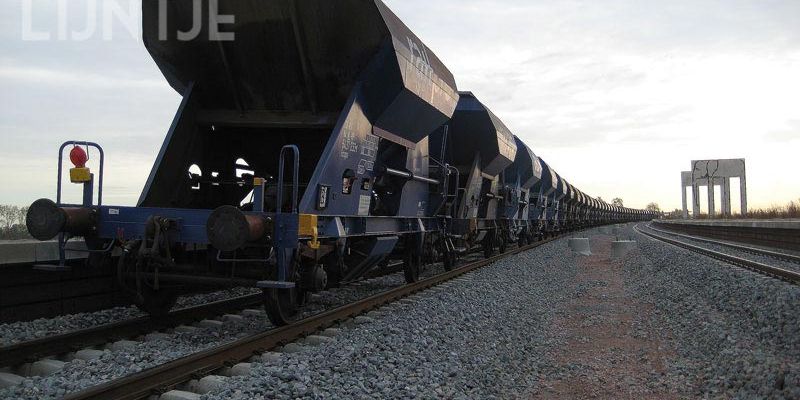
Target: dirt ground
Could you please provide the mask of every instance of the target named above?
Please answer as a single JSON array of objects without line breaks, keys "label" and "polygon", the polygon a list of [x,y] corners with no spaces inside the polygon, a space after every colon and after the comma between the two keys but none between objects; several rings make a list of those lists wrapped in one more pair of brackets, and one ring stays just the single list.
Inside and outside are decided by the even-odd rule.
[{"label": "dirt ground", "polygon": [[564,338],[566,344],[552,353],[556,366],[556,372],[547,375],[534,399],[583,399],[587,398],[640,399],[669,399],[680,397],[666,391],[662,385],[653,384],[654,377],[665,372],[665,359],[673,353],[667,344],[658,339],[658,333],[650,331],[645,324],[638,323],[648,319],[652,312],[651,307],[628,295],[625,290],[626,278],[620,262],[611,258],[612,237],[605,235],[592,238],[592,255],[579,258],[577,275],[573,289],[575,294],[562,317],[556,320],[552,328],[553,334]]}]

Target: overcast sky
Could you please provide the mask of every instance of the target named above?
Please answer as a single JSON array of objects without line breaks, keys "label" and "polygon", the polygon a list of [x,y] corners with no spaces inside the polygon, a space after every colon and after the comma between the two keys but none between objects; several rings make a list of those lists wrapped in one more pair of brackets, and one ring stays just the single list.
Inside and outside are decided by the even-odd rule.
[{"label": "overcast sky", "polygon": [[[453,72],[461,90],[471,90],[540,156],[585,193],[609,199],[620,196],[629,207],[643,207],[654,200],[667,210],[680,207],[680,171],[689,169],[691,159],[747,158],[750,205],[758,207],[800,199],[800,1],[677,0],[673,1],[391,0],[387,4],[429,45]],[[33,0],[32,31],[50,33],[52,40],[22,41],[22,0],[6,0],[0,18],[0,203],[27,204],[38,197],[54,197],[57,145],[70,138],[102,142],[107,152],[106,203],[134,205],[181,98],[167,85],[141,43],[140,34],[131,35],[123,22],[115,21],[108,30],[102,26],[103,6],[97,12],[98,32],[86,41],[58,40],[57,0]],[[68,0],[66,19],[69,32],[85,29],[89,0]],[[112,3],[139,10],[138,0],[99,0],[100,5]]]}]

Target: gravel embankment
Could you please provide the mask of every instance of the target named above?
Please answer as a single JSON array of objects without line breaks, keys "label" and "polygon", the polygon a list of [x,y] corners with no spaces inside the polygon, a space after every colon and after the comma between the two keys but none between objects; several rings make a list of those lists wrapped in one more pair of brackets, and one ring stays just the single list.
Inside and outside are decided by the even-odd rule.
[{"label": "gravel embankment", "polygon": [[[800,398],[800,288],[648,239],[633,232],[631,223],[610,235],[595,230],[575,235],[591,237],[593,256],[577,256],[568,251],[565,239],[501,261],[445,285],[383,308],[370,318],[344,323],[333,341],[314,346],[302,344],[299,351],[253,361],[249,375],[223,378],[223,384],[203,397],[208,399],[293,398],[444,398],[448,399],[499,398],[778,398]],[[0,391],[0,398],[56,398],[70,392],[269,328],[265,316],[249,316],[237,324],[182,333],[170,333],[156,340],[141,342],[128,349],[105,353],[99,360],[69,362],[64,370],[46,378],[27,378],[21,386]],[[317,295],[307,314],[334,307],[404,283],[401,273]],[[611,239],[637,239],[640,247],[621,260],[610,259]]]},{"label": "gravel embankment", "polygon": [[[67,394],[107,381],[144,370],[200,351],[230,342],[256,332],[262,332],[273,327],[264,315],[246,315],[241,321],[228,322],[218,327],[195,326],[196,330],[191,332],[166,332],[148,340],[142,338],[133,345],[113,351],[108,350],[99,358],[91,361],[75,360],[68,362],[64,369],[52,375],[44,377],[33,376],[25,379],[21,385],[0,390],[0,398],[31,399],[59,398]],[[334,290],[320,293],[304,311],[304,315],[308,315],[345,304],[403,284],[404,280],[402,273],[372,279]],[[43,324],[59,333],[58,326],[64,319],[78,321],[74,324],[81,327],[91,326],[92,321],[97,321],[96,313],[63,317],[45,321],[34,321],[28,324]],[[427,276],[441,272],[441,266],[431,266],[422,276]],[[99,313],[108,319],[115,318],[108,315],[114,310],[106,310]],[[194,300],[184,299],[180,306],[188,306]],[[251,289],[237,289],[238,294],[250,293]],[[212,301],[219,300],[219,294],[215,294]],[[33,328],[21,329],[25,333]],[[135,316],[142,315],[131,312]],[[121,317],[113,320],[125,319]]]},{"label": "gravel embankment", "polygon": [[[798,378],[798,288],[755,275],[639,237],[630,224],[613,235],[590,231],[595,256],[578,258],[566,251],[563,240],[483,269],[436,292],[422,293],[413,304],[398,304],[385,309],[370,323],[345,325],[335,341],[317,346],[304,346],[300,353],[283,354],[279,360],[254,363],[250,376],[226,378],[222,387],[204,396],[208,399],[283,398],[612,398],[799,398]],[[609,260],[610,240],[636,238],[641,246],[622,261]]]},{"label": "gravel embankment", "polygon": [[550,334],[550,324],[569,295],[564,289],[575,275],[574,256],[564,251],[566,241],[559,241],[530,252],[512,257],[475,272],[438,290],[428,291],[413,297],[413,303],[403,302],[384,308],[372,322],[361,324],[347,324],[333,342],[314,347],[309,346],[299,353],[283,354],[280,361],[253,364],[251,376],[227,378],[225,386],[210,394],[206,398],[234,399],[271,398],[284,399],[297,398],[513,398],[528,395],[534,391],[541,376],[551,365],[543,355],[559,341]]},{"label": "gravel embankment", "polygon": [[626,261],[625,268],[633,278],[630,290],[648,301],[654,307],[656,316],[651,322],[667,339],[673,342],[679,356],[672,368],[673,373],[694,378],[694,396],[716,398],[800,398],[800,288],[673,247],[637,235],[641,251]]}]

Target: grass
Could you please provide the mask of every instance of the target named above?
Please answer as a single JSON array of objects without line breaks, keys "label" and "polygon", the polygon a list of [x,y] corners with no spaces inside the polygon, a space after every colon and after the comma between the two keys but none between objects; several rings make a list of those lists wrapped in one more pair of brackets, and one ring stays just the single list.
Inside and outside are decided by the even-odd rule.
[{"label": "grass", "polygon": [[[800,199],[797,201],[792,201],[783,206],[775,205],[762,209],[749,210],[746,219],[777,219],[800,218]],[[738,213],[737,216],[741,217]]]},{"label": "grass", "polygon": [[[746,216],[742,217],[742,214],[734,212],[732,216],[722,218],[719,216],[715,216],[714,219],[793,219],[795,218],[800,219],[800,198],[796,201],[791,201],[785,205],[773,205],[769,207],[749,210]],[[682,219],[682,213],[679,209],[668,213],[666,219]],[[708,213],[701,213],[697,219],[710,219]]]}]

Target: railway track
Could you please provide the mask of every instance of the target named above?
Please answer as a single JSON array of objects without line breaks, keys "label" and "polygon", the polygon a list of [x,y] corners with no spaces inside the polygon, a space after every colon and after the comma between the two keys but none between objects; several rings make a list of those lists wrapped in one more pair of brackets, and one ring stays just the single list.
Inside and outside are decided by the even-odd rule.
[{"label": "railway track", "polygon": [[795,263],[800,264],[800,256],[749,246],[723,241],[716,240],[697,236],[680,233],[653,227],[652,225],[648,225],[647,227],[652,230],[661,233],[681,237],[692,240],[727,247],[743,251],[749,253],[778,259]]},{"label": "railway track", "polygon": [[641,224],[634,226],[635,231],[654,239],[700,254],[722,261],[768,276],[788,282],[796,285],[800,285],[800,273],[780,268],[713,250],[661,235],[647,230],[652,228],[641,229]]},{"label": "railway track", "polygon": [[11,367],[28,362],[32,362],[50,356],[54,356],[127,338],[131,338],[193,322],[212,316],[226,314],[252,306],[260,305],[263,298],[261,294],[253,294],[177,310],[161,318],[142,317],[70,332],[63,334],[23,342],[0,348],[0,368]]},{"label": "railway track", "polygon": [[404,285],[298,321],[290,325],[251,335],[230,343],[210,349],[125,377],[98,385],[70,395],[66,399],[139,399],[166,392],[190,380],[209,375],[216,371],[240,362],[244,362],[254,356],[305,337],[355,317],[406,297],[454,279],[509,256],[533,249],[559,238],[557,237],[513,250],[494,257],[469,263],[456,269],[433,276],[413,284]]},{"label": "railway track", "polygon": [[[0,368],[13,367],[45,358],[64,354],[87,348],[97,347],[118,340],[136,337],[177,327],[221,315],[235,313],[250,307],[261,308],[263,301],[263,294],[257,293],[213,302],[197,306],[179,309],[159,318],[145,316],[73,331],[62,334],[49,336],[0,347]],[[395,263],[374,272],[365,275],[364,280],[378,278],[402,271],[402,263]]]}]

